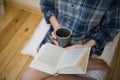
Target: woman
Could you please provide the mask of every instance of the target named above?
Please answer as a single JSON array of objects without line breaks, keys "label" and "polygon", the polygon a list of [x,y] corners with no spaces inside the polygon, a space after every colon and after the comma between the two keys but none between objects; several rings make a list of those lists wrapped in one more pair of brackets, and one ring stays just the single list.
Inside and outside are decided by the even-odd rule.
[{"label": "woman", "polygon": [[[54,33],[56,30],[62,27],[66,27],[72,30],[73,33],[72,38],[70,44],[70,46],[64,48],[67,50],[78,48],[86,47],[90,47],[92,48],[91,50],[90,57],[96,56],[98,57],[101,55],[105,45],[109,42],[113,40],[115,36],[119,33],[120,29],[120,13],[119,0],[57,0],[41,0],[41,2],[40,4],[46,20],[46,22],[51,24],[51,27],[45,38],[40,46],[45,43],[48,42],[52,43],[56,45],[59,45],[56,39],[56,37]],[[88,69],[89,71],[85,74],[87,75],[80,75],[79,77],[74,75],[66,75],[52,76],[46,73],[42,72],[29,68],[28,69],[24,74],[23,76],[23,80],[78,80],[85,79],[90,80],[92,79],[103,80],[102,78],[100,79],[98,75],[104,75],[106,74],[106,70],[110,70],[109,69],[106,63],[102,60],[95,58],[93,58],[89,60]]]}]

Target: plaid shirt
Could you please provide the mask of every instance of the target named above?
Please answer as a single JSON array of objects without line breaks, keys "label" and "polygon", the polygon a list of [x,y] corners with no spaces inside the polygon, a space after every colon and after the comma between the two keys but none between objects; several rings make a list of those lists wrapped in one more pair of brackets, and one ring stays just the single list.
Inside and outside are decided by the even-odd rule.
[{"label": "plaid shirt", "polygon": [[[101,54],[106,43],[112,41],[116,35],[117,35],[120,30],[120,4],[119,6],[120,1],[118,0],[82,0],[41,0],[40,4],[41,6],[41,8],[45,16],[47,23],[50,23],[49,20],[51,16],[56,16],[58,21],[61,25],[70,29],[73,31],[73,35],[71,40],[71,44],[83,44],[90,40],[91,39],[95,40],[97,44],[92,49],[92,53],[99,55]],[[43,41],[43,43],[48,42],[52,42],[51,33],[52,29],[53,31],[52,26],[46,37]]]}]

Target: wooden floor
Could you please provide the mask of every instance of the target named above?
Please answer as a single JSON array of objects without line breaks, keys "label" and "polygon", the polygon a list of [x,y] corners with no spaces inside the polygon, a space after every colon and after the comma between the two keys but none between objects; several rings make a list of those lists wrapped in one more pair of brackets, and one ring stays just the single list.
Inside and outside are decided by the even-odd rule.
[{"label": "wooden floor", "polygon": [[6,16],[5,16],[1,19],[0,20],[0,80],[20,80],[21,73],[23,72],[26,67],[28,67],[28,66],[32,59],[32,57],[24,55],[23,55],[20,53],[23,48],[26,44],[30,38],[37,26],[40,22],[42,18],[42,14],[41,16],[39,15],[34,14],[29,12],[23,11],[25,10],[18,9],[14,7],[10,6],[5,6],[6,10]]},{"label": "wooden floor", "polygon": [[[40,22],[42,18],[42,15],[38,15],[25,11],[21,9],[18,9],[14,7],[10,6],[6,5],[8,6],[5,6],[6,10],[6,16],[5,16],[1,19],[0,20],[0,80],[20,80],[20,77],[23,72],[28,66],[30,62],[31,62],[33,58],[29,56],[21,54],[21,51],[28,41],[33,33],[37,26]],[[107,78],[107,80],[120,80],[120,69],[119,71],[120,63],[120,52],[119,47],[114,58],[113,62],[111,66],[112,70],[112,73],[109,74]],[[120,48],[120,43],[119,46]]]}]

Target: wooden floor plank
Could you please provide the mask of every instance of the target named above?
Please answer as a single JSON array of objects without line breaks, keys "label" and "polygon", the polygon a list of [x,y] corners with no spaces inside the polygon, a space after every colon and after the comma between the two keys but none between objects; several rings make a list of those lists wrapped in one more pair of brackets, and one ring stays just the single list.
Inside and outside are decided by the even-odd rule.
[{"label": "wooden floor plank", "polygon": [[3,61],[5,62],[1,64],[0,69],[0,74],[1,74],[0,76],[1,80],[5,80],[3,79],[10,80],[15,80],[19,73],[23,68],[24,66],[27,62],[29,58],[30,57],[26,57],[25,55],[20,54],[20,52],[25,44],[30,38],[30,35],[34,34],[33,33],[33,32],[39,23],[42,18],[41,16],[31,15],[26,21],[20,29],[14,36],[5,48],[1,53],[0,56],[2,56],[2,60],[0,57],[0,62]]},{"label": "wooden floor plank", "polygon": [[0,53],[3,49],[7,44],[12,37],[17,31],[28,17],[29,15],[30,17],[30,13],[23,10],[21,10],[18,14],[11,22],[11,23],[8,24],[6,28],[2,31],[0,33],[0,39],[1,37],[0,42]]},{"label": "wooden floor plank", "polygon": [[0,20],[0,33],[5,27],[6,29],[6,27],[15,17],[20,11],[20,9],[15,8],[11,6],[5,6],[6,15],[2,18]]}]

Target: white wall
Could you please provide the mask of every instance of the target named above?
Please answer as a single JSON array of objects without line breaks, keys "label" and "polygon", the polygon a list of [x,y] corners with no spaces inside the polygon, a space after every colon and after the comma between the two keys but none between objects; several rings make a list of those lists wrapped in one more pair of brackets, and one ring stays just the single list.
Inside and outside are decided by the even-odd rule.
[{"label": "white wall", "polygon": [[39,7],[40,0],[12,0],[15,1],[20,2],[28,5],[32,5],[31,6],[39,8],[40,6]]}]

